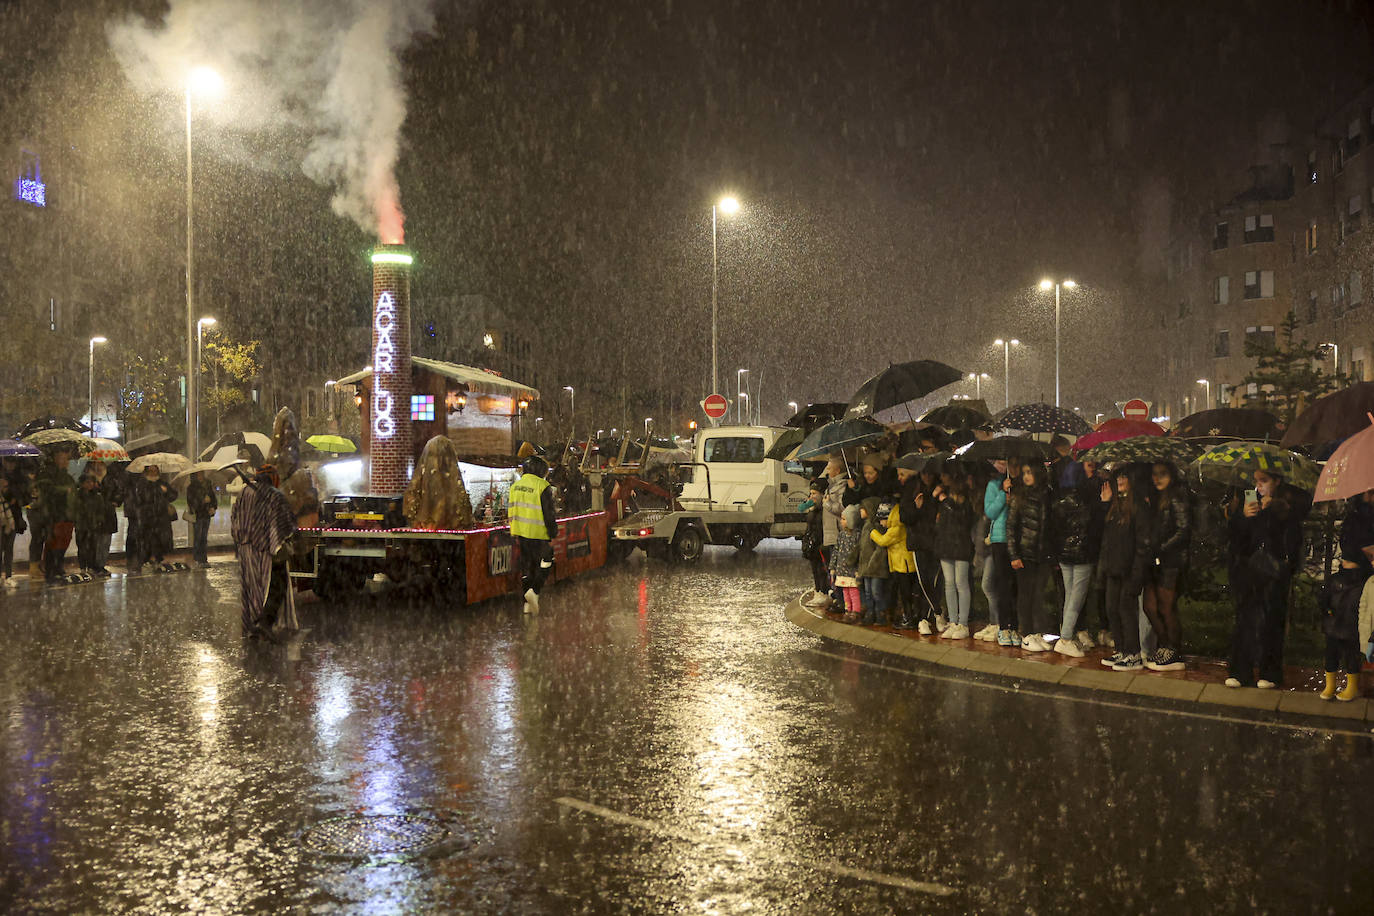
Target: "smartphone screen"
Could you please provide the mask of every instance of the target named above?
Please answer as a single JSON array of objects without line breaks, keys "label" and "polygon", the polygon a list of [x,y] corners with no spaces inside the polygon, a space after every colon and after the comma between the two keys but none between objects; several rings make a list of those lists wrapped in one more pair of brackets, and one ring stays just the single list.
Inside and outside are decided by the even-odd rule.
[{"label": "smartphone screen", "polygon": [[1258,502],[1258,494],[1256,489],[1247,489],[1245,492],[1245,502],[1248,504]]}]

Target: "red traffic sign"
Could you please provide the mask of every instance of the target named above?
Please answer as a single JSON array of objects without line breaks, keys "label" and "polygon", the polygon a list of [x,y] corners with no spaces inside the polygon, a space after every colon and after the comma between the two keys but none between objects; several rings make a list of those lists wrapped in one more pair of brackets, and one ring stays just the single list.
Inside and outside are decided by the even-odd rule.
[{"label": "red traffic sign", "polygon": [[1143,400],[1139,399],[1131,399],[1124,404],[1122,408],[1123,416],[1127,419],[1132,419],[1149,420],[1149,404]]},{"label": "red traffic sign", "polygon": [[713,420],[722,418],[727,412],[729,408],[729,402],[723,395],[717,394],[712,394],[700,402],[701,407],[704,413]]}]

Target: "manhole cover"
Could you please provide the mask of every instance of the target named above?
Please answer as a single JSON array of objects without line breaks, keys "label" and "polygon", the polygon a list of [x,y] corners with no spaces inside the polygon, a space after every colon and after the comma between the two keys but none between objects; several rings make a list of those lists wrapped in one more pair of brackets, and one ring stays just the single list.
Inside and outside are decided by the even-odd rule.
[{"label": "manhole cover", "polygon": [[402,857],[407,858],[433,854],[471,845],[472,837],[454,815],[442,812],[418,814],[414,813],[341,816],[327,820],[305,830],[299,838],[306,851],[328,858],[361,859]]}]

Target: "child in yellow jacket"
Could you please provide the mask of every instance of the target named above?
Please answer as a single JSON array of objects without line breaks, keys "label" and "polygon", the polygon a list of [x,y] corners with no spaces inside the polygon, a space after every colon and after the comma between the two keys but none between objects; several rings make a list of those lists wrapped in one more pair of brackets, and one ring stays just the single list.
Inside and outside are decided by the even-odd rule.
[{"label": "child in yellow jacket", "polygon": [[889,579],[892,589],[894,610],[900,607],[901,615],[896,627],[906,629],[915,629],[913,592],[915,565],[911,551],[907,549],[906,530],[900,518],[898,507],[894,504],[884,502],[877,509],[877,526],[870,535],[874,543],[888,550]]}]

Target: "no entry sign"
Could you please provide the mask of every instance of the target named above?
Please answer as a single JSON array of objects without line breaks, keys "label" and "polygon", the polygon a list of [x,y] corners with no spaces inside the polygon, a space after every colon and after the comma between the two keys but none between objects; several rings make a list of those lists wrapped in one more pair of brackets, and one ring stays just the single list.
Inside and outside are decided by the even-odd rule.
[{"label": "no entry sign", "polygon": [[1149,420],[1149,404],[1143,400],[1139,399],[1131,399],[1124,404],[1122,408],[1123,416],[1127,419]]},{"label": "no entry sign", "polygon": [[729,408],[729,402],[723,395],[717,394],[712,394],[700,402],[701,407],[706,416],[714,420],[719,419],[725,415]]}]

